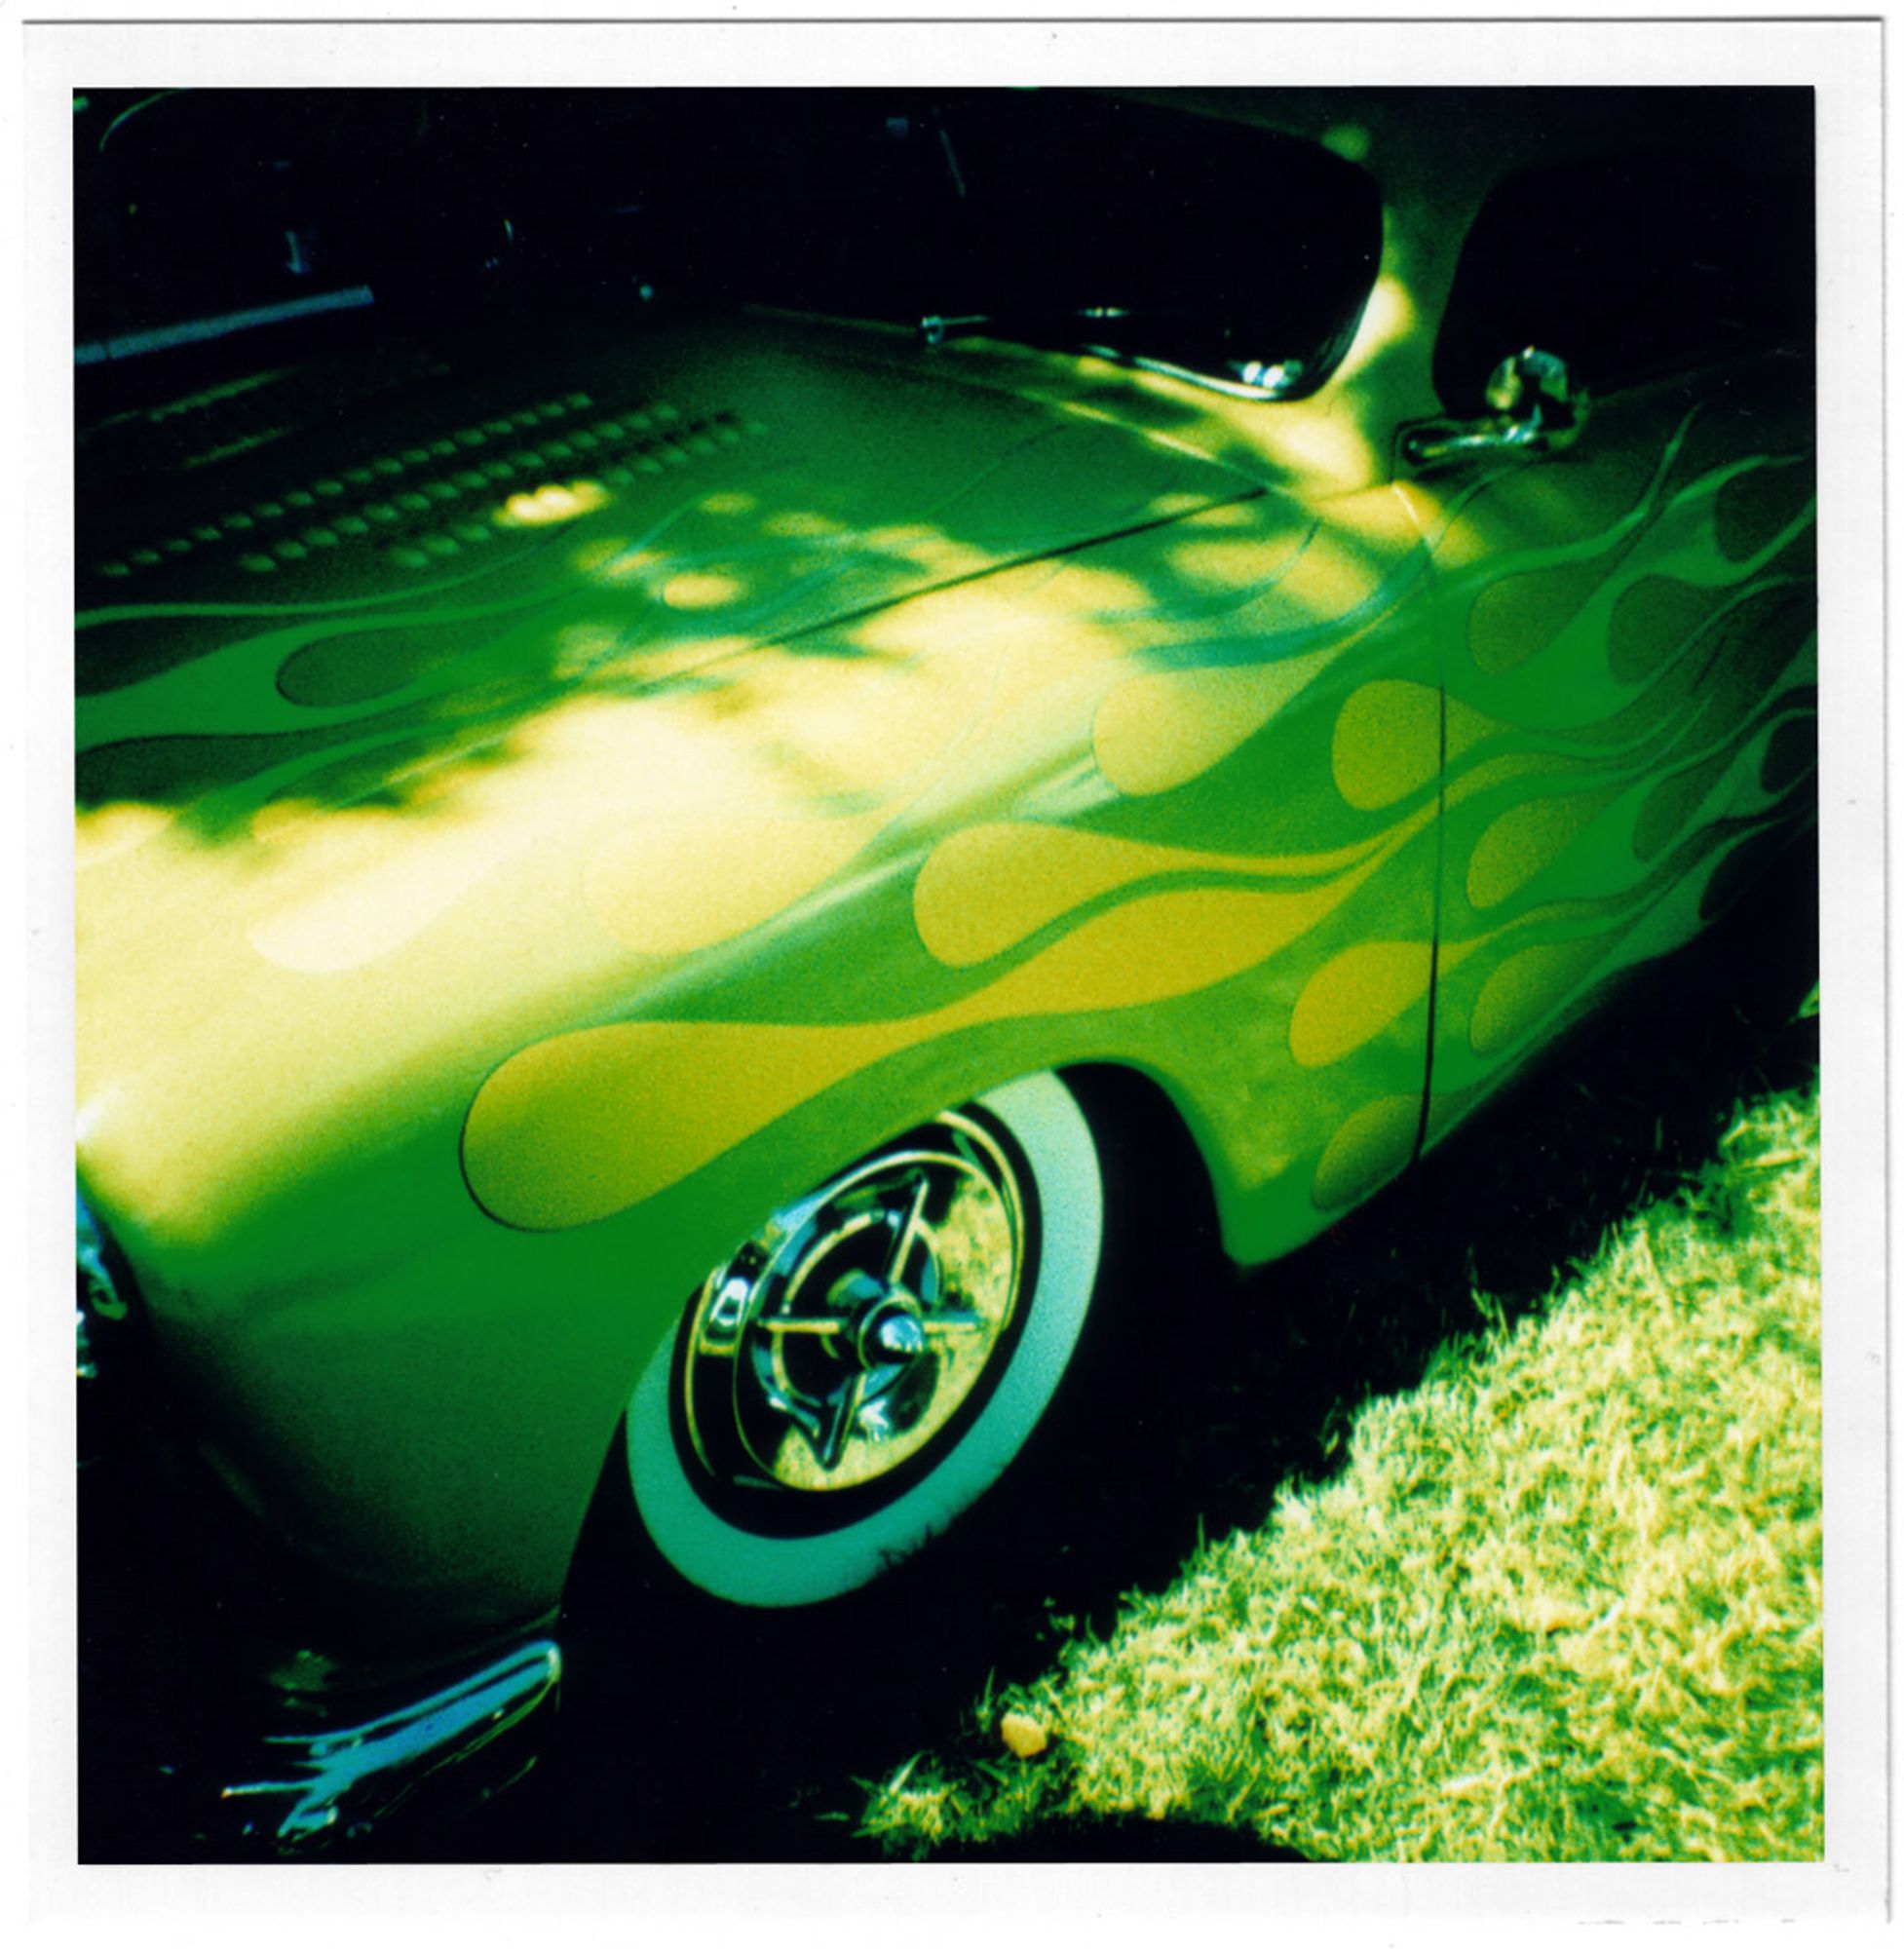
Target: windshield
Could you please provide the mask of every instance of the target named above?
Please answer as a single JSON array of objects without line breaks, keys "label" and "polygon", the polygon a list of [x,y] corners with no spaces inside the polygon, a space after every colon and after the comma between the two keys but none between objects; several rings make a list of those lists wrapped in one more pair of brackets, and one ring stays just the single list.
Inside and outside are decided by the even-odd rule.
[{"label": "windshield", "polygon": [[1288,397],[1314,389],[1346,350],[1375,274],[1381,235],[1380,199],[1365,172],[1315,145],[1165,107],[1070,92],[997,91],[906,100],[873,96],[788,96],[722,142],[742,172],[752,172],[753,247],[732,282],[788,302],[898,320],[982,321],[998,334],[1088,345]]},{"label": "windshield", "polygon": [[365,305],[433,327],[499,317],[513,324],[601,306],[629,313],[748,299],[913,325],[929,315],[985,321],[994,334],[1105,349],[1283,396],[1313,389],[1347,346],[1376,270],[1380,202],[1362,171],[1318,147],[1220,119],[1077,91],[728,90],[490,91],[167,91],[76,98],[77,323],[83,363],[119,360],[198,320],[294,316],[337,333]]}]

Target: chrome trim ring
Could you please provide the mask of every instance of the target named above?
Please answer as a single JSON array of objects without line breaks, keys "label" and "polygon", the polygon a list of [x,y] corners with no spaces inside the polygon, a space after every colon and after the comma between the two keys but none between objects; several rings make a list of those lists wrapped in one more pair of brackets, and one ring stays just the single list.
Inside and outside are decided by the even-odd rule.
[{"label": "chrome trim ring", "polygon": [[866,1489],[898,1471],[939,1438],[982,1385],[1017,1318],[1028,1254],[1027,1205],[1018,1171],[1001,1139],[970,1113],[950,1111],[774,1216],[704,1282],[687,1325],[678,1394],[688,1443],[710,1488],[825,1493]]}]

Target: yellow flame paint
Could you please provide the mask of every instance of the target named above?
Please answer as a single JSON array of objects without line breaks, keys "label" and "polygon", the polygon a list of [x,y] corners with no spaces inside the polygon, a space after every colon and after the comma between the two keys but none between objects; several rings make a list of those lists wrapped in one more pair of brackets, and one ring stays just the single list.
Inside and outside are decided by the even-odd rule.
[{"label": "yellow flame paint", "polygon": [[915,922],[928,950],[950,967],[971,966],[1001,953],[1063,914],[1106,893],[1157,874],[1200,872],[1258,877],[1333,874],[1359,863],[1384,842],[1380,837],[1323,855],[1260,857],[1199,852],[1047,824],[995,822],[961,829],[935,847],[919,875],[914,896]]},{"label": "yellow flame paint", "polygon": [[1469,1023],[1469,1043],[1476,1055],[1490,1056],[1516,1041],[1560,1003],[1609,948],[1609,937],[1599,936],[1529,946],[1508,957],[1485,981],[1475,1002]]},{"label": "yellow flame paint", "polygon": [[[1433,781],[1441,768],[1442,698],[1432,686],[1408,680],[1385,679],[1366,684],[1346,700],[1335,728],[1332,760],[1337,787],[1347,802],[1360,810],[1375,810],[1393,804]],[[1446,704],[1446,754],[1450,763],[1502,728],[1495,720],[1451,697]]]},{"label": "yellow flame paint", "polygon": [[1427,994],[1431,964],[1428,940],[1362,942],[1334,957],[1314,974],[1300,993],[1291,1017],[1290,1046],[1295,1061],[1307,1068],[1318,1068],[1336,1061],[1367,1043]]},{"label": "yellow flame paint", "polygon": [[1508,808],[1482,832],[1469,860],[1466,883],[1469,903],[1478,911],[1493,907],[1516,893],[1555,860],[1590,822],[1605,801],[1603,794],[1582,792],[1528,800]]},{"label": "yellow flame paint", "polygon": [[[477,1201],[498,1219],[529,1230],[551,1230],[590,1222],[657,1195],[819,1092],[882,1057],[976,1024],[1037,1014],[1079,1013],[1152,1005],[1213,986],[1259,964],[1323,919],[1379,861],[1322,887],[1295,894],[1243,889],[1157,893],[1096,917],[985,988],[940,1010],[913,1017],[846,1027],[680,1022],[628,1022],[558,1036],[524,1050],[494,1072],[477,1094],[465,1127],[465,1168]],[[669,1118],[652,1121],[628,1113],[645,1100],[670,1103]]]},{"label": "yellow flame paint", "polygon": [[1432,686],[1404,680],[1383,680],[1364,685],[1346,699],[1333,735],[1332,763],[1337,788],[1348,803],[1359,810],[1379,810],[1410,795],[1434,780],[1440,764],[1440,698]]},{"label": "yellow flame paint", "polygon": [[1412,1156],[1421,1114],[1420,1094],[1396,1094],[1376,1099],[1348,1118],[1325,1147],[1313,1181],[1312,1198],[1318,1210],[1335,1210],[1359,1201],[1406,1166]]},{"label": "yellow flame paint", "polygon": [[1093,751],[1100,771],[1120,792],[1135,797],[1168,791],[1207,772],[1270,721],[1332,661],[1333,649],[1273,663],[1140,675],[1116,686],[1100,705],[1092,729]]}]

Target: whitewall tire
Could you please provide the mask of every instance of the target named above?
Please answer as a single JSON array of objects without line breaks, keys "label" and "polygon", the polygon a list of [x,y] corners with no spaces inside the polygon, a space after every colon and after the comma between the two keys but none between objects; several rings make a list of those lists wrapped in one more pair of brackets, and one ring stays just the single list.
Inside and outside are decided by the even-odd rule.
[{"label": "whitewall tire", "polygon": [[1105,1213],[1097,1148],[1078,1100],[1054,1074],[1016,1081],[895,1140],[768,1219],[705,1282],[636,1386],[627,1420],[627,1458],[635,1510],[656,1549],[691,1585],[739,1605],[786,1606],[821,1602],[862,1586],[928,1544],[1002,1476],[1051,1404],[1084,1330],[1100,1276]]}]

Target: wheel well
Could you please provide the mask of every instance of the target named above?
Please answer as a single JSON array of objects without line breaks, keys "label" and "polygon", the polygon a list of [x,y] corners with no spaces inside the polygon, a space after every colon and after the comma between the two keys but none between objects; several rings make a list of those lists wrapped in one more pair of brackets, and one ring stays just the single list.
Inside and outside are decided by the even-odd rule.
[{"label": "wheel well", "polygon": [[[1144,1184],[1152,1201],[1168,1204],[1173,1213],[1173,1226],[1214,1254],[1223,1251],[1220,1216],[1213,1180],[1202,1152],[1182,1110],[1161,1084],[1144,1072],[1122,1063],[1104,1062],[1069,1066],[1059,1073],[1084,1106],[1104,1156],[1109,1198],[1129,1197],[1136,1185]],[[1125,1215],[1113,1211],[1106,1216],[1115,1225]]]},{"label": "wheel well", "polygon": [[[1166,1237],[1162,1228],[1139,1224],[1138,1202],[1170,1210],[1169,1249],[1180,1267],[1187,1247],[1200,1247],[1215,1262],[1224,1249],[1212,1176],[1187,1119],[1166,1089],[1151,1075],[1122,1062],[1105,1061],[1067,1066],[1058,1072],[1085,1113],[1103,1164],[1107,1197],[1106,1225],[1139,1270]],[[626,1491],[621,1457],[627,1425],[624,1417],[610,1434],[572,1556],[564,1603],[564,1641],[579,1633],[586,1647],[609,1620],[624,1617],[627,1605],[649,1593],[654,1564]]]}]

